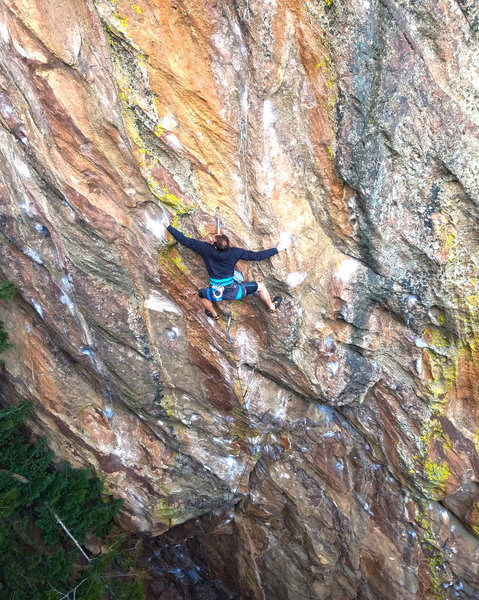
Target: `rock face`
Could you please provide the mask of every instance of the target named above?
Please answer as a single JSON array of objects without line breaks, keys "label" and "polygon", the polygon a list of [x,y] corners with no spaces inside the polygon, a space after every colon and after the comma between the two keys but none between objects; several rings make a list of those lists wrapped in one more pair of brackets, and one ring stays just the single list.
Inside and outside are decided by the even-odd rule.
[{"label": "rock face", "polygon": [[[48,436],[55,452],[78,466],[91,465],[126,502],[121,521],[124,530],[158,536],[159,548],[173,538],[241,599],[367,599],[478,598],[479,540],[478,432],[479,234],[479,10],[473,0],[340,0],[199,2],[174,0],[5,0],[0,7],[0,274],[14,281],[21,293],[1,309],[14,348],[6,354],[1,394],[8,403],[25,396],[36,401],[31,430]],[[281,235],[293,240],[288,249],[266,262],[242,265],[247,279],[259,279],[285,298],[280,314],[268,315],[258,299],[230,305],[232,348],[228,343],[225,318],[214,324],[204,314],[194,290],[206,284],[206,273],[198,256],[174,244],[161,223],[165,209],[184,233],[202,238],[215,229],[214,210],[217,205],[233,244],[255,249],[275,246]]]}]

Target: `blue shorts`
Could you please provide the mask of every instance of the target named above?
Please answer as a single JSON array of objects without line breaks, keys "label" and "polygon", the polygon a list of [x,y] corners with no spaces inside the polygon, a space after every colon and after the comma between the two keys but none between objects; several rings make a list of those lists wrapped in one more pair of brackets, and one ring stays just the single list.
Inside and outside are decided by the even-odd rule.
[{"label": "blue shorts", "polygon": [[198,290],[198,294],[200,298],[205,298],[213,302],[218,302],[224,300],[238,300],[242,298],[256,293],[258,286],[257,282],[250,282],[234,283],[224,288],[223,295],[219,300],[214,297],[212,288],[208,287]]}]

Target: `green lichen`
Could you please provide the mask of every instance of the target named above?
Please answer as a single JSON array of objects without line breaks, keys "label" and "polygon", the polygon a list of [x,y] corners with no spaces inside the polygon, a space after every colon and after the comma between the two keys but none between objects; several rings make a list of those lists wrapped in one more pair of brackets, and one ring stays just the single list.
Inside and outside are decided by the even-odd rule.
[{"label": "green lichen", "polygon": [[[251,426],[248,418],[242,406],[238,406],[233,409],[231,416],[233,417],[229,430],[229,435],[238,439],[250,442],[255,438],[259,436],[259,432],[256,426]],[[244,392],[240,392],[240,396],[241,398]]]},{"label": "green lichen", "polygon": [[448,466],[444,461],[436,463],[428,459],[424,465],[424,473],[431,485],[431,489],[432,495],[438,498],[444,493],[446,481],[451,474],[451,472]]},{"label": "green lichen", "polygon": [[187,207],[183,202],[174,195],[169,192],[167,188],[164,185],[162,188],[162,202],[174,210],[177,215],[182,215],[191,212],[192,209]]},{"label": "green lichen", "polygon": [[443,559],[441,554],[435,548],[433,553],[428,562],[428,566],[431,573],[431,579],[430,590],[433,596],[432,597],[438,600],[442,600],[445,599],[445,591],[443,585],[447,580],[446,574],[441,569],[442,561]]},{"label": "green lichen", "polygon": [[170,260],[181,272],[185,273],[187,272],[187,268],[180,255],[176,255],[170,255]]},{"label": "green lichen", "polygon": [[333,62],[329,56],[325,56],[316,64],[316,68],[320,71],[324,79],[324,83],[329,92],[328,91],[327,110],[329,119],[335,126],[336,122],[336,115],[335,108],[338,100],[336,89],[337,87],[338,75]]},{"label": "green lichen", "polygon": [[445,450],[449,451],[451,448],[451,443],[449,438],[441,428],[436,418],[432,418],[431,420],[427,421],[423,427],[419,441],[418,447],[422,457],[426,457],[429,451],[429,446],[433,440],[439,440]]},{"label": "green lichen", "polygon": [[419,510],[415,518],[416,523],[420,526],[423,531],[421,542],[423,543],[434,544],[435,540],[431,530],[430,522],[425,502],[423,500],[419,506]]},{"label": "green lichen", "polygon": [[169,505],[166,499],[161,498],[155,506],[154,509],[154,514],[164,523],[170,527],[176,524],[176,522],[182,514],[180,509],[173,507]]},{"label": "green lichen", "polygon": [[438,349],[448,348],[452,345],[447,338],[442,330],[437,328],[426,328],[423,333],[423,335],[428,341],[429,346]]},{"label": "green lichen", "polygon": [[476,506],[476,513],[478,516],[478,518],[474,526],[473,527],[473,531],[475,535],[479,537],[479,503],[477,503]]},{"label": "green lichen", "polygon": [[421,543],[424,551],[428,557],[428,566],[431,578],[429,591],[431,599],[441,600],[445,598],[443,584],[446,580],[445,575],[441,570],[443,556],[441,552],[437,547],[437,541],[434,536],[431,529],[429,517],[425,502],[421,502],[415,520],[423,532]]},{"label": "green lichen", "polygon": [[416,466],[413,459],[411,457],[401,441],[399,441],[396,446],[397,452],[405,468],[408,473],[413,474],[416,472]]},{"label": "green lichen", "polygon": [[171,399],[167,397],[163,397],[160,402],[161,407],[165,413],[169,418],[175,418],[174,408],[174,404],[172,400]]},{"label": "green lichen", "polygon": [[[447,455],[451,450],[451,441],[442,430],[438,420],[439,415],[446,415],[452,392],[456,389],[461,361],[476,363],[478,354],[477,331],[479,324],[479,290],[477,290],[477,269],[466,244],[466,240],[462,240],[462,230],[456,219],[457,207],[453,193],[441,199],[441,213],[442,223],[438,228],[439,237],[442,243],[442,252],[445,262],[442,283],[444,287],[443,295],[446,299],[455,296],[453,315],[456,326],[454,337],[444,328],[445,318],[441,314],[439,327],[430,326],[424,329],[422,337],[428,343],[423,355],[427,360],[431,375],[427,383],[428,407],[429,415],[425,421],[418,442],[418,448],[423,465],[422,472],[426,482],[424,491],[429,497],[438,498],[444,493],[447,479],[452,475],[447,463]],[[479,451],[479,439],[476,446]]]},{"label": "green lichen", "polygon": [[475,445],[476,452],[478,452],[479,454],[479,429],[476,431],[474,443]]},{"label": "green lichen", "polygon": [[[168,207],[176,218],[194,210],[197,207],[187,207],[184,202],[171,193],[164,184],[158,181],[153,174],[155,166],[160,162],[158,150],[154,143],[143,136],[140,127],[145,126],[158,138],[162,136],[164,131],[158,112],[158,97],[151,92],[146,68],[147,58],[140,50],[128,32],[128,19],[120,15],[116,10],[112,10],[107,18],[100,12],[109,39],[115,66],[115,74],[120,91],[119,95],[122,105],[125,122],[129,135],[137,150],[138,164],[152,194],[158,199],[160,203]],[[133,50],[129,53],[127,62],[124,57],[124,45],[118,39],[124,39]],[[133,3],[131,6],[139,13],[140,9]]]},{"label": "green lichen", "polygon": [[170,275],[175,276],[177,275],[177,269],[182,273],[186,273],[188,269],[183,260],[181,256],[178,252],[175,246],[173,246],[174,242],[172,242],[165,247],[160,250],[159,257],[159,266],[161,270],[170,273]]},{"label": "green lichen", "polygon": [[451,441],[447,435],[442,429],[438,420],[439,413],[434,409],[427,420],[424,422],[420,436],[416,439],[416,443],[419,453],[414,457],[417,462],[415,471],[422,474],[422,479],[418,479],[417,483],[421,488],[423,493],[429,498],[439,500],[445,492],[447,480],[452,474],[446,461],[448,453],[451,451]]}]

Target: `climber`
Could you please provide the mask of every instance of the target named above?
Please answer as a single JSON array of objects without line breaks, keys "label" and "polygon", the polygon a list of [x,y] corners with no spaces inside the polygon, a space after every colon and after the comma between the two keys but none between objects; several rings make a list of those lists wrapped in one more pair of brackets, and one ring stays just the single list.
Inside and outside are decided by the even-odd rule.
[{"label": "climber", "polygon": [[237,283],[234,278],[235,265],[239,260],[258,261],[271,257],[287,246],[284,244],[280,247],[255,252],[235,247],[231,247],[227,236],[222,233],[210,236],[211,243],[189,238],[177,230],[169,224],[169,219],[165,216],[163,220],[166,228],[177,241],[201,255],[204,260],[206,268],[210,277],[210,286],[199,290],[198,294],[205,309],[206,315],[216,320],[219,318],[213,304],[223,300],[238,300],[243,297],[257,293],[268,308],[269,312],[273,313],[277,311],[282,301],[281,297],[277,296],[272,299],[264,283],[250,282]]}]

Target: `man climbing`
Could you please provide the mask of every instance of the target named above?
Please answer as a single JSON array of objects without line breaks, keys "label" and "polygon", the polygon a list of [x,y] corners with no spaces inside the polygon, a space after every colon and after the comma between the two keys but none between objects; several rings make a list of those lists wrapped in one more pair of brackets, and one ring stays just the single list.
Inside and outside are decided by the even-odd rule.
[{"label": "man climbing", "polygon": [[237,283],[234,278],[235,265],[239,260],[256,261],[267,259],[278,253],[278,248],[273,248],[256,252],[230,246],[229,238],[222,233],[210,237],[213,243],[205,242],[187,237],[170,225],[165,216],[164,223],[171,235],[179,242],[202,256],[210,278],[210,287],[203,288],[198,291],[207,316],[217,320],[219,317],[214,307],[214,303],[224,300],[237,300],[257,292],[261,299],[272,313],[277,311],[281,303],[281,297],[277,296],[272,299],[264,283],[250,282]]}]

